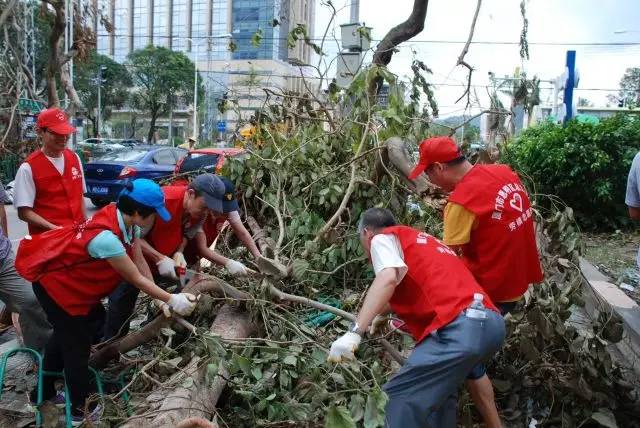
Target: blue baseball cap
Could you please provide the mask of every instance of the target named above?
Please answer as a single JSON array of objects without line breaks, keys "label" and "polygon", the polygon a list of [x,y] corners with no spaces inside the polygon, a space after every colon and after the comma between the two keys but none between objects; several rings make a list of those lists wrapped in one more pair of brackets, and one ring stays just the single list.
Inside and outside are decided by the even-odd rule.
[{"label": "blue baseball cap", "polygon": [[232,181],[224,177],[220,176],[220,178],[223,183],[225,187],[225,191],[223,199],[223,212],[226,213],[239,210],[239,205],[235,195],[235,187]]},{"label": "blue baseball cap", "polygon": [[161,219],[166,222],[171,221],[171,215],[166,208],[165,203],[164,195],[159,185],[153,181],[148,179],[137,179],[128,183],[118,196],[126,195],[140,204],[153,208]]}]

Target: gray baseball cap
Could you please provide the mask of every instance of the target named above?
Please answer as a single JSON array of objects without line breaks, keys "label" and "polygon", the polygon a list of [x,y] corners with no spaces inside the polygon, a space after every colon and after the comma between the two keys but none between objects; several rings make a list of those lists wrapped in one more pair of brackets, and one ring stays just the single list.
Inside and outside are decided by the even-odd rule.
[{"label": "gray baseball cap", "polygon": [[221,179],[213,174],[206,173],[196,176],[192,182],[192,186],[203,194],[207,206],[210,210],[218,212],[223,212],[223,203],[225,192],[225,186]]}]

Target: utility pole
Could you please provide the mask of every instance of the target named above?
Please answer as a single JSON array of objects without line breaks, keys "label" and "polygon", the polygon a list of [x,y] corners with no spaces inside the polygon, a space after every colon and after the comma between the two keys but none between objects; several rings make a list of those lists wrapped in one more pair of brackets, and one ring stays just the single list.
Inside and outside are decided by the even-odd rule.
[{"label": "utility pole", "polygon": [[359,22],[359,0],[353,0],[351,1],[350,14],[350,21],[351,23],[355,23]]},{"label": "utility pole", "polygon": [[105,80],[102,77],[102,72],[108,68],[106,66],[100,65],[99,67],[98,74],[96,82],[98,86],[98,104],[96,118],[96,132],[97,136],[100,136],[100,126],[102,122],[101,113],[102,106],[101,105],[101,87]]}]

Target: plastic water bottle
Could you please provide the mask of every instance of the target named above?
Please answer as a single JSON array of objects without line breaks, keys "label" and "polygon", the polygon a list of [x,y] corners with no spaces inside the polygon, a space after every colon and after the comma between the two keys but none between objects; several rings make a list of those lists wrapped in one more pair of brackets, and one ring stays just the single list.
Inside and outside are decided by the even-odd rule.
[{"label": "plastic water bottle", "polygon": [[466,315],[468,318],[479,319],[486,319],[487,315],[483,301],[484,296],[480,293],[474,293],[473,301],[469,307],[466,311]]}]

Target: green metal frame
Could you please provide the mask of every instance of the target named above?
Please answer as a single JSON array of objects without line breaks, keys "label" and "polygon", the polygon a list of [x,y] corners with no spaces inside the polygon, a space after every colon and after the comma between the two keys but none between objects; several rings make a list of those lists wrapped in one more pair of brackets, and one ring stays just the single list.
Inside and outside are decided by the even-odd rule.
[{"label": "green metal frame", "polygon": [[[43,400],[43,383],[44,377],[56,377],[65,378],[64,372],[48,371],[42,369],[43,365],[43,358],[40,353],[30,348],[16,348],[3,355],[0,361],[0,397],[1,399],[6,369],[8,358],[20,352],[31,354],[38,363],[37,400],[35,412],[36,414],[36,427],[42,427],[42,416],[39,407]],[[72,423],[71,406],[70,395],[66,381],[65,382],[65,410],[66,428],[72,428]],[[91,367],[89,369],[95,378],[98,395],[104,395],[104,390],[103,381],[98,371]],[[129,393],[125,391],[122,396],[126,406],[128,415],[131,416],[132,412]],[[107,383],[112,383],[124,388],[125,384],[124,378],[127,372],[123,372],[115,381],[104,381]]]}]

